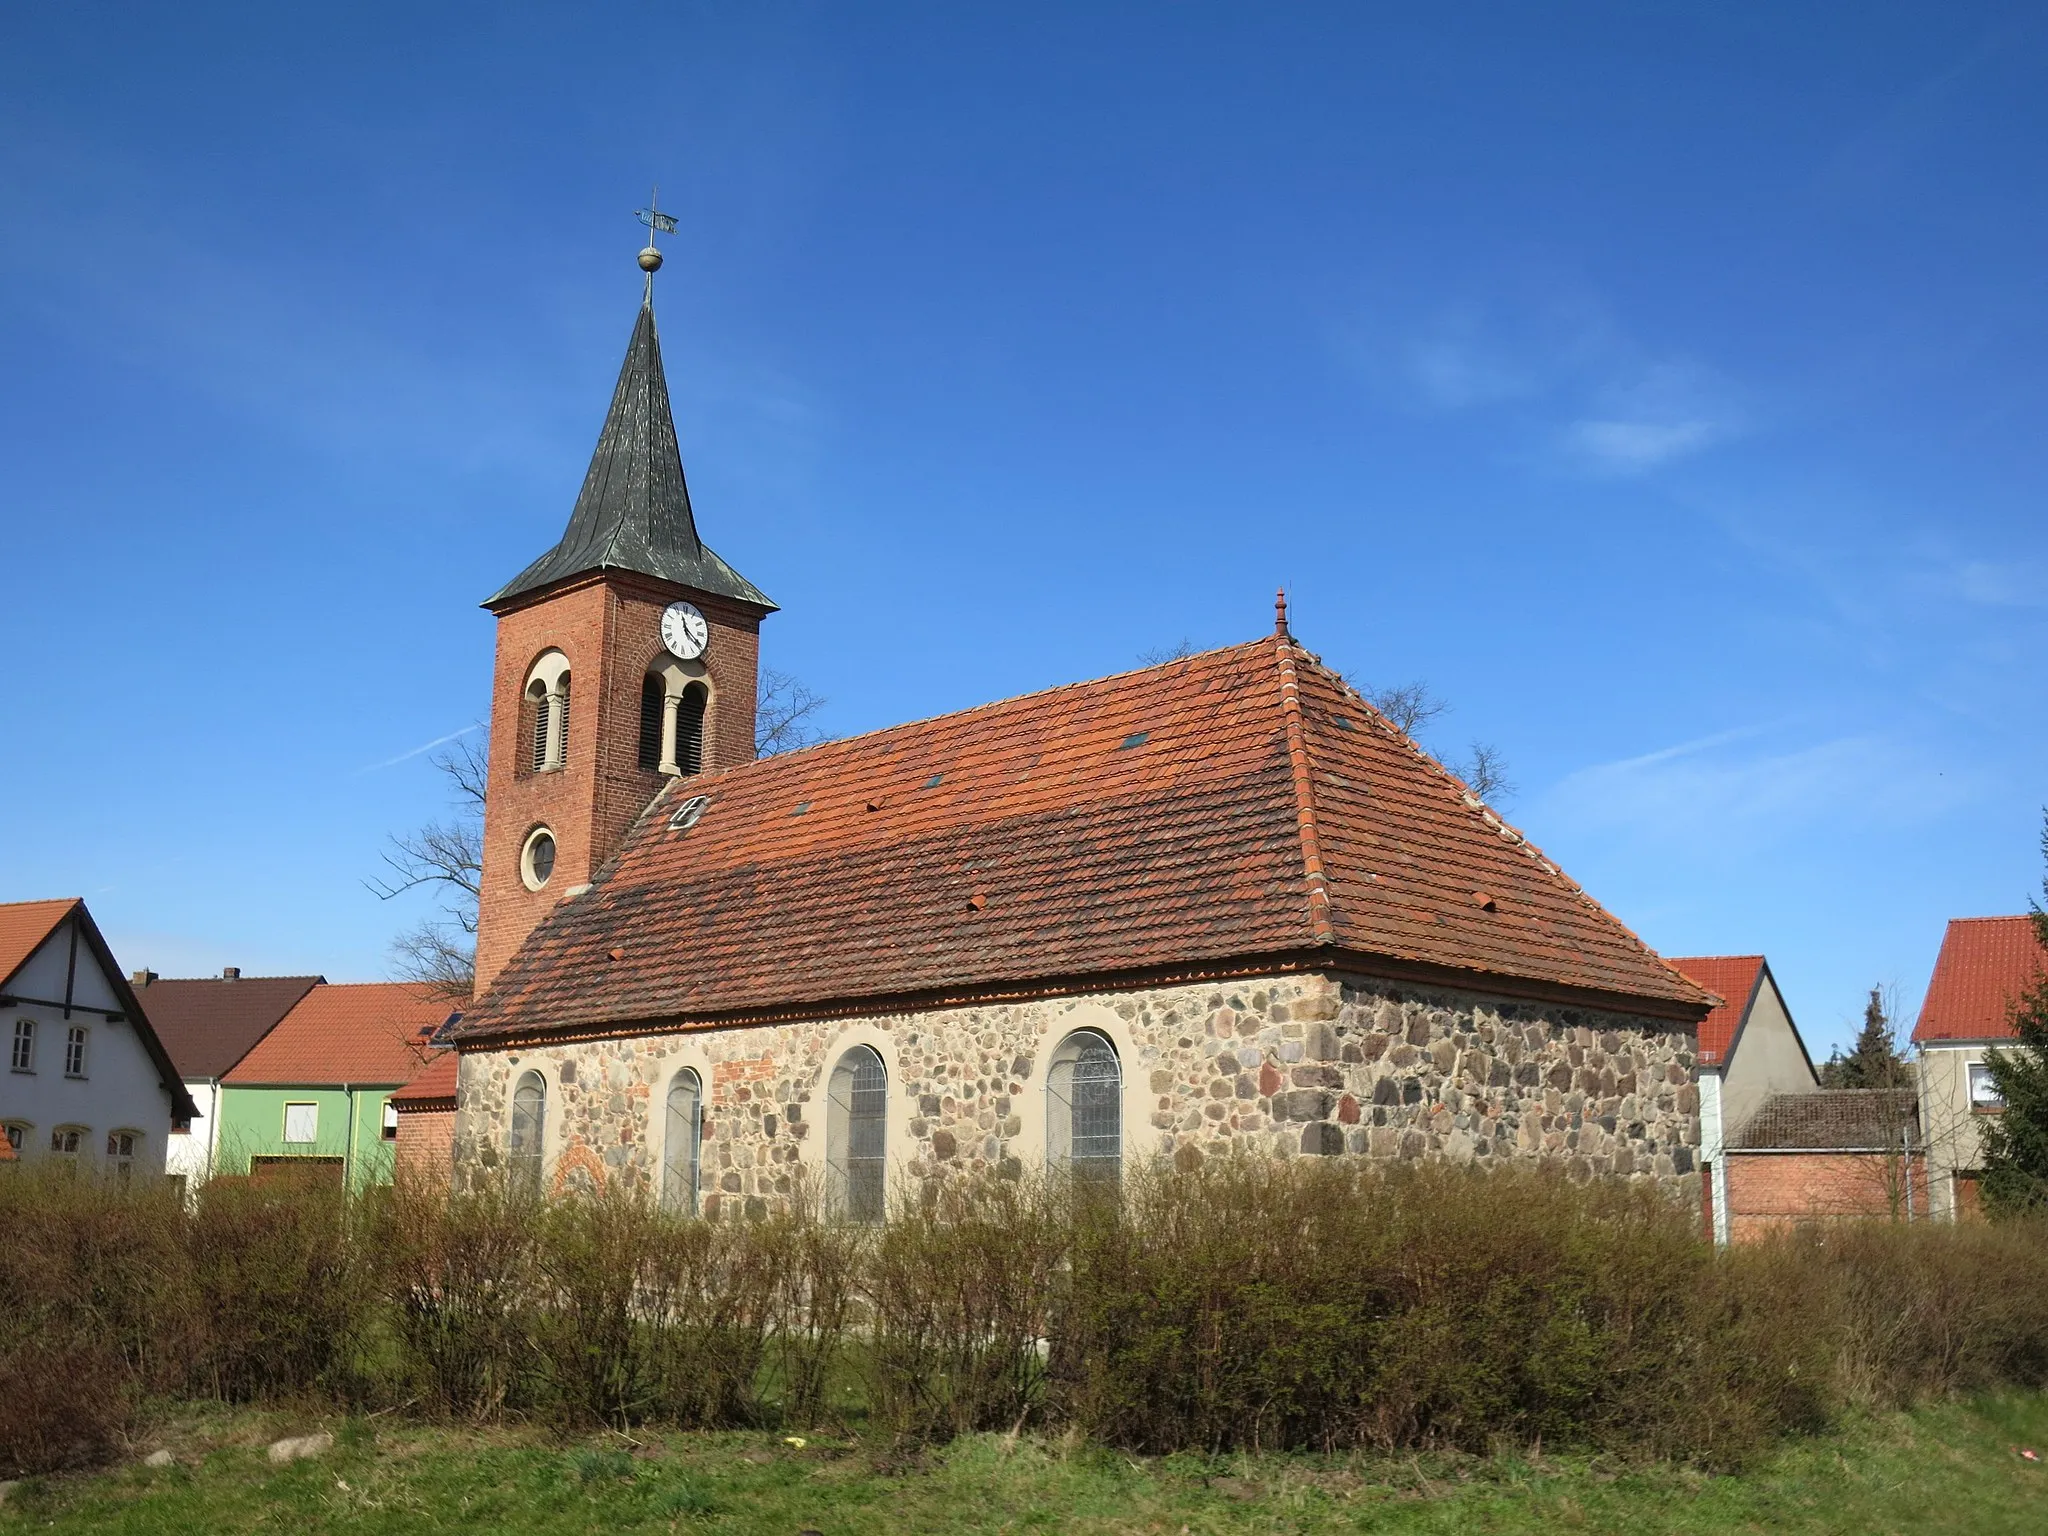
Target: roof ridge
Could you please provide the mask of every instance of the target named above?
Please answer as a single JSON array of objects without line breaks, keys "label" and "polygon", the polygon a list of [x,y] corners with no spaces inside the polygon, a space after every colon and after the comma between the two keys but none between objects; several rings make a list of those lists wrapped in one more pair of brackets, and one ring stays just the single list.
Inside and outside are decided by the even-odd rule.
[{"label": "roof ridge", "polygon": [[1306,897],[1311,935],[1316,944],[1334,944],[1335,932],[1314,801],[1311,769],[1302,717],[1299,683],[1294,664],[1295,641],[1283,628],[1275,638],[1282,716],[1286,734],[1292,787],[1297,809],[1297,833],[1307,887]]},{"label": "roof ridge", "polygon": [[671,780],[649,803],[650,807],[685,784],[695,793],[704,793],[710,785],[770,762],[779,762],[850,746],[873,738],[922,726],[934,726],[990,711],[1023,705],[1065,692],[1088,688],[1237,651],[1255,653],[1270,641],[1267,636],[1103,675],[1079,679],[954,710],[871,729],[765,757],[760,757],[705,773]]}]

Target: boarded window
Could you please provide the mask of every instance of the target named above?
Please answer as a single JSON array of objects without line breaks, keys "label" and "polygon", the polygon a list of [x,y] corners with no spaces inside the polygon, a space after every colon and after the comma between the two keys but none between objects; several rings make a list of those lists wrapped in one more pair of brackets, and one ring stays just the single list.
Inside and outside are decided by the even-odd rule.
[{"label": "boarded window", "polygon": [[529,1071],[521,1077],[514,1091],[508,1150],[511,1176],[516,1187],[527,1193],[538,1194],[542,1187],[546,1084],[538,1072]]},{"label": "boarded window", "polygon": [[698,1209],[703,1111],[701,1080],[696,1072],[687,1068],[677,1072],[667,1096],[662,1199],[668,1209],[694,1215]]},{"label": "boarded window", "polygon": [[283,1141],[286,1145],[311,1145],[318,1140],[318,1103],[287,1103],[284,1108]]},{"label": "boarded window", "polygon": [[1077,1177],[1115,1181],[1120,1176],[1121,1158],[1122,1083],[1119,1059],[1111,1042],[1097,1031],[1083,1030],[1068,1036],[1056,1051],[1049,1071],[1047,1089],[1048,1149],[1054,1164],[1067,1166]]},{"label": "boarded window", "polygon": [[871,1047],[857,1046],[843,1054],[833,1072],[829,1089],[827,1138],[829,1183],[836,1206],[848,1220],[865,1223],[879,1223],[885,1215],[887,1078],[883,1061]]},{"label": "boarded window", "polygon": [[658,770],[662,763],[662,737],[665,708],[665,690],[662,680],[654,675],[643,679],[640,702],[638,765],[644,770]]},{"label": "boarded window", "polygon": [[683,775],[694,775],[702,772],[704,757],[704,731],[708,692],[702,684],[692,684],[685,689],[677,705],[676,744],[676,762]]}]

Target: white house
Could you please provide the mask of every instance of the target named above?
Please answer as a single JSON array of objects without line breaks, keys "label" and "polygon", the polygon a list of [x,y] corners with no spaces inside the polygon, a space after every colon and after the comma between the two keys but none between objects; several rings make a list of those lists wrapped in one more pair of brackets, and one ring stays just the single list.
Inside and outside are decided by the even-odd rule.
[{"label": "white house", "polygon": [[63,1157],[123,1179],[163,1174],[173,1125],[188,1123],[196,1108],[81,899],[0,904],[0,1035],[7,1049],[7,1070],[0,1074],[0,1125],[13,1152],[24,1162]]}]

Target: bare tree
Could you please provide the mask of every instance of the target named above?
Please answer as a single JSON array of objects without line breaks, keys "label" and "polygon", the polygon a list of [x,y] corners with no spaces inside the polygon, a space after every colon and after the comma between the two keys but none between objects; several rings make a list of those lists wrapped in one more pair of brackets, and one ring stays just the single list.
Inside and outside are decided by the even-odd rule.
[{"label": "bare tree", "polygon": [[1505,757],[1498,748],[1486,743],[1476,741],[1470,744],[1468,757],[1460,764],[1450,765],[1473,793],[1483,800],[1502,805],[1515,794],[1516,786],[1508,775]]},{"label": "bare tree", "polygon": [[1151,648],[1139,653],[1137,659],[1142,666],[1160,665],[1194,655],[1194,648],[1190,640],[1184,637],[1168,646]]},{"label": "bare tree", "polygon": [[391,946],[392,967],[402,978],[427,984],[452,997],[467,998],[474,988],[474,951],[481,878],[483,815],[487,784],[487,749],[482,725],[430,759],[450,790],[454,815],[402,835],[393,835],[383,857],[389,873],[366,884],[382,901],[416,890],[429,889],[439,898],[437,908],[397,935]]},{"label": "bare tree", "polygon": [[1450,711],[1449,704],[1436,695],[1427,683],[1419,680],[1366,693],[1365,697],[1387,719],[1406,735],[1415,738],[1424,726]]},{"label": "bare tree", "polygon": [[794,677],[773,669],[762,669],[759,678],[756,720],[756,758],[768,757],[817,745],[830,738],[813,724],[813,717],[829,702]]},{"label": "bare tree", "polygon": [[[1366,692],[1365,697],[1390,723],[1420,745],[1421,730],[1452,711],[1449,702],[1438,696],[1426,681],[1418,680]],[[1495,804],[1503,804],[1514,796],[1516,787],[1509,775],[1505,754],[1492,744],[1476,741],[1469,744],[1467,757],[1463,761],[1440,760],[1467,785],[1473,795]]]}]

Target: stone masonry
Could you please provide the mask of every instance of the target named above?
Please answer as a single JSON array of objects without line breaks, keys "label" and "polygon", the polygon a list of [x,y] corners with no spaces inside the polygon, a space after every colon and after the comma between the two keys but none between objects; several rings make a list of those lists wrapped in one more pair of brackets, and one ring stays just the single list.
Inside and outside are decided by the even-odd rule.
[{"label": "stone masonry", "polygon": [[503,1163],[513,1080],[536,1066],[548,1079],[547,1179],[555,1191],[617,1183],[654,1188],[667,1083],[684,1059],[709,1072],[701,1183],[704,1213],[760,1212],[798,1188],[799,1169],[822,1170],[826,1077],[851,1033],[879,1046],[890,1069],[892,1178],[918,1180],[959,1174],[1016,1172],[1043,1155],[1044,1074],[1054,1048],[1075,1027],[1099,1027],[1116,1043],[1123,1066],[1126,1163],[1162,1156],[1185,1168],[1207,1154],[1238,1147],[1275,1156],[1348,1154],[1461,1162],[1552,1161],[1580,1180],[1602,1174],[1658,1181],[1675,1197],[1697,1203],[1698,1101],[1691,1030],[1654,1019],[1344,976],[1308,974],[940,1009],[873,1019],[817,1021],[656,1034],[477,1052],[463,1056],[455,1153],[459,1171],[488,1170]]}]

